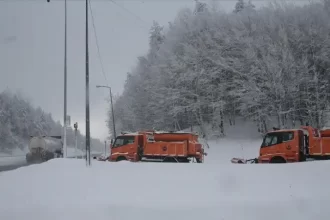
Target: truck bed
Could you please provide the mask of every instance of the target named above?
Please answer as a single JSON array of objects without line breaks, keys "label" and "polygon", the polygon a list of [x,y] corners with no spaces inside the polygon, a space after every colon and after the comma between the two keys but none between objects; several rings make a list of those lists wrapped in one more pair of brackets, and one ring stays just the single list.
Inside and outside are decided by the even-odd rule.
[{"label": "truck bed", "polygon": [[188,153],[188,149],[187,142],[183,142],[185,141],[179,142],[161,142],[147,143],[144,148],[144,153],[142,153],[146,156],[163,156],[182,157],[187,157]]}]

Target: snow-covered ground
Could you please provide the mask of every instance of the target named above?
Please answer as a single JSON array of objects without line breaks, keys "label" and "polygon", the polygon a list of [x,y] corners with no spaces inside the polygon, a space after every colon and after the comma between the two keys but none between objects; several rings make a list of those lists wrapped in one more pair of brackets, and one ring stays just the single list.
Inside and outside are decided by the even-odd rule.
[{"label": "snow-covered ground", "polygon": [[312,219],[327,220],[330,215],[330,192],[329,188],[330,178],[326,173],[330,162],[311,162],[291,164],[230,164],[231,157],[235,156],[256,157],[261,141],[223,140],[210,143],[209,155],[205,159],[205,164],[188,164],[138,163],[122,162],[116,163],[92,161],[92,167],[86,168],[84,160],[64,159],[55,159],[42,164],[25,167],[12,171],[0,173],[0,219],[9,220],[23,219],[34,220],[88,220],[92,219],[103,220],[115,219],[122,220],[140,219],[147,220],[173,220],[180,219],[199,220],[203,219],[212,220],[276,220],[281,219],[308,220]]}]

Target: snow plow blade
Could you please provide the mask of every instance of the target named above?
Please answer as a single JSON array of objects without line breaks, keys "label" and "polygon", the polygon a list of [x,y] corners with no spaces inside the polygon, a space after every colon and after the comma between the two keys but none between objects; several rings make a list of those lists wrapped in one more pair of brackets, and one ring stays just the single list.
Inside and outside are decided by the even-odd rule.
[{"label": "snow plow blade", "polygon": [[247,159],[237,158],[232,158],[231,161],[231,163],[240,164],[256,163],[258,163],[258,159],[257,158],[251,159],[245,160]]}]

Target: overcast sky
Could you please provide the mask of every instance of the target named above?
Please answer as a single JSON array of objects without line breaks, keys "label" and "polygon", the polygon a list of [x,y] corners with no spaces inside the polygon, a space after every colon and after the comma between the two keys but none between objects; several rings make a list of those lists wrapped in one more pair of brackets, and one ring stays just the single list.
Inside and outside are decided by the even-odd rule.
[{"label": "overcast sky", "polygon": [[[55,120],[63,121],[63,85],[64,23],[64,0],[53,0],[49,3],[44,0],[0,0],[0,65],[1,69],[0,92],[7,88],[14,92],[21,92],[26,98],[30,99],[34,106],[41,106],[46,112],[51,112]],[[99,42],[101,57],[103,61],[106,77],[103,76],[99,59],[91,19],[90,24],[90,101],[91,136],[102,140],[107,136],[108,131],[106,127],[106,113],[108,106],[106,100],[109,96],[109,91],[105,89],[97,89],[96,84],[111,86],[114,94],[121,94],[127,73],[136,65],[137,56],[144,55],[148,49],[149,28],[154,20],[158,21],[162,26],[173,20],[180,8],[185,7],[194,8],[194,0],[118,0],[116,5],[109,0],[91,0],[97,35]],[[68,113],[71,117],[71,125],[77,121],[81,132],[85,133],[85,16],[85,2],[80,0],[68,0]],[[232,10],[237,0],[231,1],[219,1],[218,4],[225,10]],[[256,0],[252,2],[258,6],[265,3]]]}]

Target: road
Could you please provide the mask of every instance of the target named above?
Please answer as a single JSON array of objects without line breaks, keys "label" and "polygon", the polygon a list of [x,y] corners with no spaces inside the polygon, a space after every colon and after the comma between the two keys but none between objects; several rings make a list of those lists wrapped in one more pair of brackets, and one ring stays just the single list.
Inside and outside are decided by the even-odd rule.
[{"label": "road", "polygon": [[[8,171],[17,169],[23,167],[30,165],[31,164],[29,164],[25,161],[21,161],[14,164],[6,165],[0,165],[0,172]],[[94,156],[99,156],[102,154],[98,154],[94,153],[96,154],[91,154],[92,160]],[[78,159],[83,159],[83,156],[78,156]],[[67,157],[70,158],[76,158],[74,157]]]},{"label": "road", "polygon": [[21,163],[14,164],[8,165],[4,165],[0,166],[0,172],[13,170],[21,167],[27,166],[30,165],[25,162],[23,162]]}]

